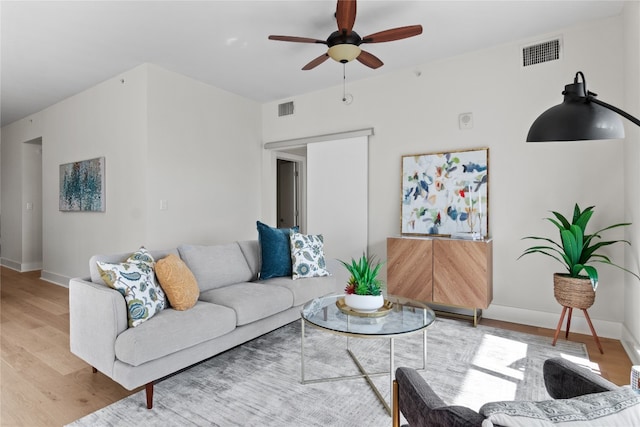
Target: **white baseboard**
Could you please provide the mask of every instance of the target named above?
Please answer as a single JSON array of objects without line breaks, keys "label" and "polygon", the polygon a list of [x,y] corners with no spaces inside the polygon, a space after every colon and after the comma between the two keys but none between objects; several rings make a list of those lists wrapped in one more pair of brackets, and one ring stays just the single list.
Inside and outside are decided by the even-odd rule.
[{"label": "white baseboard", "polygon": [[69,282],[71,278],[44,270],[41,273],[41,279],[54,284],[68,288],[69,286]]},{"label": "white baseboard", "polygon": [[626,352],[631,360],[633,365],[640,365],[640,344],[629,331],[626,327],[623,327],[621,342]]},{"label": "white baseboard", "polygon": [[31,262],[23,263],[21,266],[21,272],[28,272],[33,271],[42,270],[42,263],[41,261],[39,262]]},{"label": "white baseboard", "polygon": [[6,258],[0,258],[0,265],[16,271],[21,272],[21,264],[18,262],[10,260]]},{"label": "white baseboard", "polygon": [[[543,312],[511,307],[495,305],[491,305],[488,309],[483,310],[483,317],[504,321],[551,329],[555,330],[560,319],[561,309],[556,313]],[[595,330],[598,336],[621,340],[623,327],[622,323],[600,320],[591,318]],[[581,310],[574,308],[571,323],[570,333],[572,332],[591,335],[591,332]],[[566,324],[566,316],[561,331],[561,335],[563,338]]]},{"label": "white baseboard", "polygon": [[11,269],[20,272],[27,272],[41,270],[42,268],[42,261],[34,262],[22,263],[4,258],[0,258],[0,265]]}]

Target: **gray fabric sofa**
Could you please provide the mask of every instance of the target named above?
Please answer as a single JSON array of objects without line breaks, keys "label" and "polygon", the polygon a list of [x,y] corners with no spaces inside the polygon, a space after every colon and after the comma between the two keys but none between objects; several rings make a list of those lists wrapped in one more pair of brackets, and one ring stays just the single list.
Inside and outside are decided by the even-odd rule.
[{"label": "gray fabric sofa", "polygon": [[[301,307],[313,298],[329,294],[340,293],[343,283],[334,276],[309,278],[294,280],[289,277],[278,277],[263,281],[258,280],[261,259],[259,241],[240,241],[234,243],[211,246],[197,246],[183,245],[176,249],[150,252],[156,261],[171,253],[179,255],[195,276],[201,295],[193,308],[183,311],[166,308],[137,327],[129,328],[125,300],[120,292],[107,286],[100,276],[96,262],[101,261],[112,263],[124,262],[131,253],[93,256],[90,260],[90,278],[71,278],[69,289],[70,319],[70,351],[98,370],[129,390],[146,385],[147,408],[153,407],[153,382],[259,336],[299,319]],[[327,269],[331,272],[340,270],[337,260],[327,260]]]},{"label": "gray fabric sofa", "polygon": [[[543,368],[543,374],[546,390],[553,399],[559,399],[557,408],[552,408],[549,402],[543,408],[549,413],[561,414],[563,410],[574,405],[582,410],[590,404],[597,406],[598,418],[592,419],[593,424],[583,420],[581,425],[639,425],[640,415],[640,397],[628,388],[619,387],[598,375],[563,358],[552,358],[545,361]],[[467,407],[446,404],[433,390],[415,369],[401,367],[396,370],[396,378],[394,382],[394,403],[393,426],[400,427],[400,412],[404,415],[410,427],[481,427],[486,418],[484,408],[506,404],[503,402],[487,404],[477,412]],[[535,413],[531,410],[537,402],[514,402],[506,402],[515,404],[506,412],[510,415],[517,415],[519,409],[525,407],[527,416],[538,425],[552,425],[551,421],[535,419]],[[589,395],[594,401],[601,396],[606,404],[595,402],[573,401]],[[615,412],[623,409],[629,410],[617,423]],[[610,413],[606,413],[606,406],[612,402]],[[605,421],[603,415],[610,417]]]}]

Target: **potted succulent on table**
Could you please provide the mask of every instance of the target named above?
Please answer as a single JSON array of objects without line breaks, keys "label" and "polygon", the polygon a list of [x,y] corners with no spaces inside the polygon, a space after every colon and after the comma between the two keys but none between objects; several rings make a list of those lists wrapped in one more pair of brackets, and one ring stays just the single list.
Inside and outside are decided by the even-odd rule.
[{"label": "potted succulent on table", "polygon": [[368,257],[363,253],[362,257],[357,261],[353,259],[348,263],[340,260],[351,275],[345,290],[345,304],[355,311],[368,312],[376,311],[384,305],[384,300],[381,287],[382,282],[377,277],[380,269],[383,263],[375,260],[375,257]]},{"label": "potted succulent on table", "polygon": [[593,213],[594,206],[587,207],[582,211],[576,202],[571,223],[560,213],[552,211],[555,218],[544,218],[558,227],[560,240],[557,242],[547,237],[527,236],[522,239],[542,240],[550,244],[530,247],[523,252],[518,259],[525,255],[536,253],[542,254],[558,260],[566,269],[568,273],[554,273],[554,295],[557,301],[564,307],[586,309],[592,305],[595,299],[595,292],[598,285],[598,271],[591,263],[597,262],[614,266],[631,274],[640,279],[637,274],[612,262],[607,256],[597,252],[603,247],[618,243],[631,243],[626,240],[615,240],[603,241],[600,233],[614,228],[627,226],[631,223],[620,223],[608,226],[591,234],[586,234],[586,227]]}]

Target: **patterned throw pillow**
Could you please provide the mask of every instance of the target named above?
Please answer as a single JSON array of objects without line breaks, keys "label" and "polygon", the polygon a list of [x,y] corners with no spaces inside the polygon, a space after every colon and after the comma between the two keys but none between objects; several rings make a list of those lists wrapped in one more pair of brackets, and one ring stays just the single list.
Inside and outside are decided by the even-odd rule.
[{"label": "patterned throw pillow", "polygon": [[156,275],[160,284],[166,295],[172,308],[182,311],[192,308],[197,302],[200,292],[196,278],[186,264],[175,254],[171,254],[166,257],[157,261],[155,268]]},{"label": "patterned throw pillow", "polygon": [[326,266],[323,247],[323,235],[306,235],[299,233],[292,232],[290,237],[292,268],[292,280],[302,278],[328,276],[331,274],[326,270]]},{"label": "patterned throw pillow", "polygon": [[155,262],[153,258],[143,246],[123,263],[115,264],[103,262],[97,262],[101,277],[109,286],[119,291],[124,296],[127,306],[129,327],[136,327],[165,308],[165,295],[161,287],[156,284],[155,279],[154,266]]},{"label": "patterned throw pillow", "polygon": [[487,403],[480,408],[479,413],[487,418],[482,423],[483,427],[501,426],[516,427],[546,426],[565,427],[583,427],[592,426],[596,427],[619,426],[640,426],[640,395],[626,386],[619,389],[605,392],[589,394],[567,399],[548,400],[535,402],[527,401],[508,401]]}]

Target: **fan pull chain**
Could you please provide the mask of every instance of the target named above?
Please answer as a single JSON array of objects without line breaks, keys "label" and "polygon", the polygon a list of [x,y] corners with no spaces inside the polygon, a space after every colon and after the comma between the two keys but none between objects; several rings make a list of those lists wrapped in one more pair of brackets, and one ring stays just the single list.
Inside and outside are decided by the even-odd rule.
[{"label": "fan pull chain", "polygon": [[343,63],[343,97],[342,101],[345,102],[346,102],[346,65],[347,64]]}]

